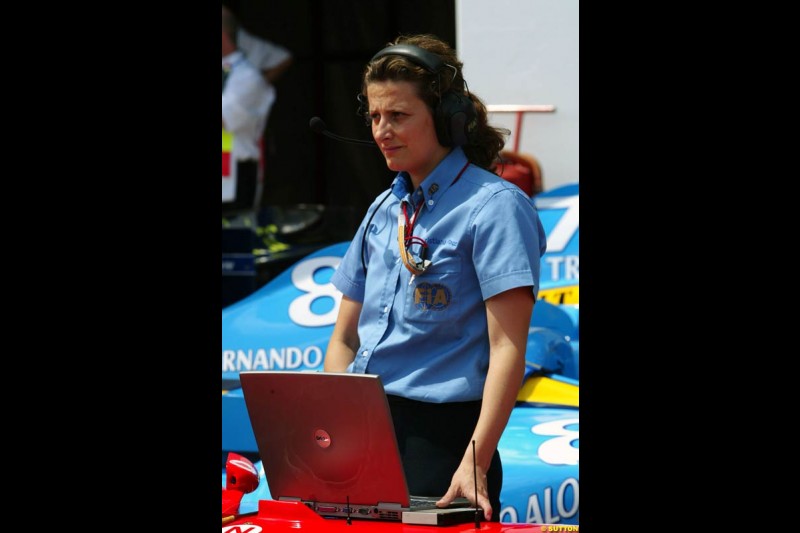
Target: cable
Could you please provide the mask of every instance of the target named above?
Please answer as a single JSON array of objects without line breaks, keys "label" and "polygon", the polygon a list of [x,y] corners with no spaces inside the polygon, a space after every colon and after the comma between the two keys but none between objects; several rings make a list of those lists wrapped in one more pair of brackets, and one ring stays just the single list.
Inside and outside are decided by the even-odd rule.
[{"label": "cable", "polygon": [[370,216],[365,226],[364,231],[362,236],[361,249],[361,259],[363,271],[366,277],[367,269],[364,255],[365,245],[366,247],[367,232],[369,229],[370,224],[375,215],[378,211],[384,202],[392,192],[390,189],[380,202],[376,208]]}]

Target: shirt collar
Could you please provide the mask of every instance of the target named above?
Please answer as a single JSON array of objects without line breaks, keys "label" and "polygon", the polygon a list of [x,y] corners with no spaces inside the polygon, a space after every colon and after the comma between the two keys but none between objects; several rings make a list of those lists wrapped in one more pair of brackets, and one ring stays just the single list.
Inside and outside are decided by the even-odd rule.
[{"label": "shirt collar", "polygon": [[239,49],[227,55],[222,57],[222,68],[230,68],[240,61],[240,60],[244,59],[244,55]]},{"label": "shirt collar", "polygon": [[450,187],[458,174],[467,162],[467,158],[461,147],[456,147],[444,158],[422,182],[417,190],[411,191],[412,181],[407,172],[400,172],[393,181],[391,188],[394,195],[401,200],[405,199],[415,206],[421,201],[425,202],[428,210],[433,210],[442,196]]}]

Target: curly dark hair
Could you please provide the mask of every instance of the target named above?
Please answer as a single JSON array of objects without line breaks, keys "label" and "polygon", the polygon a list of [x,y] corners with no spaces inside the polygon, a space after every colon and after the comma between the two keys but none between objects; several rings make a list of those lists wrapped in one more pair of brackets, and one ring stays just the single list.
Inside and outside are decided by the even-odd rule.
[{"label": "curly dark hair", "polygon": [[[401,44],[407,44],[419,47],[438,56],[447,65],[438,73],[434,73],[400,55],[386,55],[368,63],[363,73],[361,92],[358,99],[362,102],[367,102],[367,86],[373,82],[392,81],[405,81],[413,83],[417,88],[419,97],[428,105],[432,112],[440,102],[442,97],[449,92],[455,92],[469,97],[475,108],[477,119],[477,127],[470,134],[470,141],[462,147],[468,159],[478,166],[491,171],[495,165],[505,144],[505,138],[510,134],[509,130],[490,126],[485,105],[477,96],[469,91],[462,73],[463,63],[458,60],[455,50],[446,42],[434,35],[428,34],[401,35],[393,42],[388,43],[386,47]],[[366,108],[360,111],[366,113]]]}]

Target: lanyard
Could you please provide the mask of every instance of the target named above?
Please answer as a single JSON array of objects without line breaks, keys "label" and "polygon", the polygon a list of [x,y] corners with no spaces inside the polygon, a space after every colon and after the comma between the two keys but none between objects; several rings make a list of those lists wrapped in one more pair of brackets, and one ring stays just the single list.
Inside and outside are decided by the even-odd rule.
[{"label": "lanyard", "polygon": [[[424,202],[420,201],[409,220],[407,209],[407,203],[404,199],[401,203],[401,210],[398,216],[398,243],[401,259],[406,267],[412,275],[412,281],[414,276],[423,274],[428,267],[433,263],[426,258],[428,246],[426,241],[420,237],[413,235],[414,226]],[[409,248],[414,244],[419,244],[421,248],[421,253],[420,257],[415,257],[411,254]],[[456,183],[469,165],[469,161],[467,161],[451,184],[451,186]]]}]

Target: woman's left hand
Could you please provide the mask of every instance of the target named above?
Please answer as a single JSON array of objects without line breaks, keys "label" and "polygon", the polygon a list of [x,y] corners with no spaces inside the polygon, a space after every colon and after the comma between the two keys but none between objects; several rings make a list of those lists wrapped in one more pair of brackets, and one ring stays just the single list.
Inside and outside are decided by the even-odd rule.
[{"label": "woman's left hand", "polygon": [[[484,517],[486,521],[491,520],[493,510],[490,503],[488,495],[487,477],[484,469],[478,466],[462,462],[458,469],[454,474],[449,488],[447,492],[440,500],[436,502],[437,507],[446,507],[457,497],[461,496],[467,498],[470,502],[483,510]],[[476,488],[475,475],[477,473],[477,502],[475,496]]]}]

